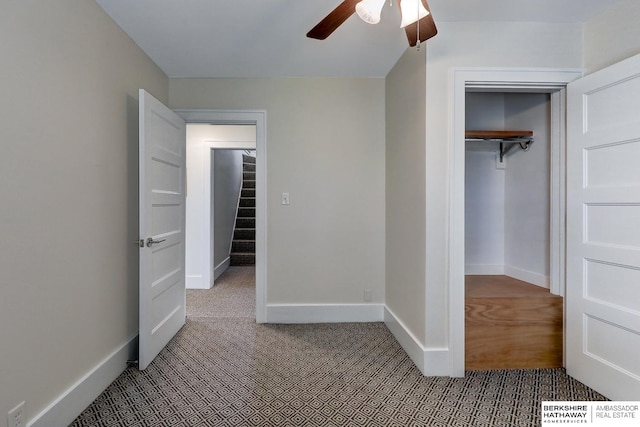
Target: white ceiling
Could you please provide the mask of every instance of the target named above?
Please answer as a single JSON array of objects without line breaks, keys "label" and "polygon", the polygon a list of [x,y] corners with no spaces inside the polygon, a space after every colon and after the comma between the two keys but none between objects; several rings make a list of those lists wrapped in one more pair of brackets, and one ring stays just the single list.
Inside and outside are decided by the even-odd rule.
[{"label": "white ceiling", "polygon": [[[405,32],[399,28],[400,16],[397,6],[383,8],[382,21],[377,25],[370,25],[363,22],[354,14],[325,41],[306,38],[307,32],[342,1],[339,0],[95,0],[169,77],[197,78],[202,77],[384,77],[407,47]],[[585,22],[620,0],[428,0],[436,23],[448,21],[498,21]],[[428,43],[437,43],[437,36]]]}]

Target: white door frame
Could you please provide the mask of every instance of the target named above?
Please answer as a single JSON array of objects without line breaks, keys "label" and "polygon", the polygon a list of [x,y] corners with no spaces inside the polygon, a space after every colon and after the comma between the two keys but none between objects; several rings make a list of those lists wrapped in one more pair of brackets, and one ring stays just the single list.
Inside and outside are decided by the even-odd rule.
[{"label": "white door frame", "polygon": [[220,125],[256,125],[256,267],[256,323],[267,323],[266,310],[267,280],[267,237],[266,228],[267,220],[266,197],[267,180],[266,171],[267,160],[266,133],[266,110],[214,110],[192,109],[173,110],[188,123],[206,123]]},{"label": "white door frame", "polygon": [[448,273],[449,317],[449,348],[450,376],[463,377],[465,362],[464,282],[465,260],[464,255],[465,191],[465,96],[467,89],[487,91],[537,92],[551,94],[551,205],[551,292],[562,296],[564,292],[565,198],[565,125],[566,105],[566,84],[584,75],[582,69],[517,68],[452,68],[450,79],[450,116],[449,169],[449,265]]}]

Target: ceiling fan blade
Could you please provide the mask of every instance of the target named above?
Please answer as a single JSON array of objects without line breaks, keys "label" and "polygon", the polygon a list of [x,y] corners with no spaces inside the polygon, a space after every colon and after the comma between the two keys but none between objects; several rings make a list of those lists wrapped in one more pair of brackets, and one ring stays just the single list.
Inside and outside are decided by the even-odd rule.
[{"label": "ceiling fan blade", "polygon": [[321,40],[325,39],[333,32],[355,12],[355,5],[361,0],[345,0],[339,5],[314,27],[307,33],[307,37]]},{"label": "ceiling fan blade", "polygon": [[[431,38],[437,34],[437,29],[433,17],[432,13],[428,13],[430,14],[419,20],[420,42],[423,42]],[[409,45],[413,47],[417,44],[417,40],[418,24],[414,23],[405,27],[405,30],[409,44]],[[426,9],[431,12],[426,0],[421,0]],[[400,4],[401,0],[398,0],[398,4]]]}]

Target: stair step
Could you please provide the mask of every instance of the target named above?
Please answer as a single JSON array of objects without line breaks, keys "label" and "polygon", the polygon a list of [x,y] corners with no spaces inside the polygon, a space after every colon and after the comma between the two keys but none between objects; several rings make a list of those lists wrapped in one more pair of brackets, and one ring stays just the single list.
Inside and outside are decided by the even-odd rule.
[{"label": "stair step", "polygon": [[236,220],[236,228],[245,229],[255,229],[255,218],[245,217],[237,217]]},{"label": "stair step", "polygon": [[245,228],[247,229],[240,228],[236,228],[234,231],[233,239],[236,240],[255,240],[255,229],[251,228]]},{"label": "stair step", "polygon": [[242,185],[237,214],[230,257],[230,266],[246,266],[255,265],[255,234],[256,178],[256,160],[254,156],[243,154],[243,162]]},{"label": "stair step", "polygon": [[232,243],[232,253],[255,253],[255,240],[234,240]]},{"label": "stair step", "polygon": [[243,188],[241,191],[241,197],[245,198],[255,198],[255,188]]},{"label": "stair step", "polygon": [[253,207],[239,207],[237,211],[237,217],[248,218],[255,218],[255,208]]},{"label": "stair step", "polygon": [[256,200],[255,197],[241,197],[239,201],[239,207],[246,207],[255,208],[256,204]]},{"label": "stair step", "polygon": [[255,254],[245,253],[231,253],[230,258],[230,266],[234,266],[255,265]]}]

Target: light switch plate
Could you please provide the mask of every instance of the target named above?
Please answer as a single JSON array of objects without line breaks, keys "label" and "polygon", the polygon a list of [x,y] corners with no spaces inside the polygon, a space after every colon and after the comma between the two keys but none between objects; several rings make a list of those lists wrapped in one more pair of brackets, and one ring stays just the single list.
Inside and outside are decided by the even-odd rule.
[{"label": "light switch plate", "polygon": [[25,412],[25,402],[23,401],[17,406],[11,410],[8,414],[8,427],[26,427]]},{"label": "light switch plate", "polygon": [[289,205],[290,203],[290,197],[288,192],[283,192],[282,195],[281,201],[282,205]]}]

